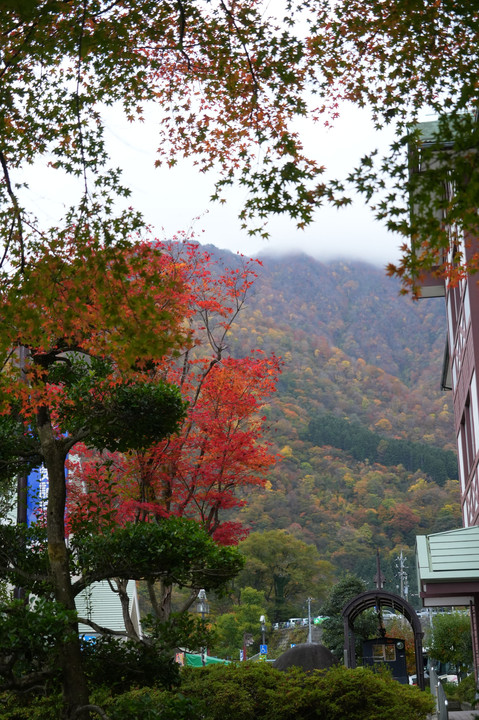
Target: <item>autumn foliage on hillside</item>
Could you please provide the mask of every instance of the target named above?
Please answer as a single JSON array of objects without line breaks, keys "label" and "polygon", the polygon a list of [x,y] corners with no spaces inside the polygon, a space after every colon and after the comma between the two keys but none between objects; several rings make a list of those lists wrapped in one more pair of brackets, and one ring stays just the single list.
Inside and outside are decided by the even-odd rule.
[{"label": "autumn foliage on hillside", "polygon": [[399,295],[399,283],[384,276],[382,269],[360,263],[333,262],[326,264],[300,255],[281,258],[266,255],[242,319],[232,330],[232,352],[241,357],[244,345],[253,344],[267,353],[274,347],[284,360],[277,392],[266,408],[271,428],[269,436],[283,461],[269,472],[267,488],[254,492],[236,517],[256,531],[284,528],[307,543],[315,543],[322,556],[339,571],[348,569],[373,582],[376,550],[379,546],[389,579],[395,568],[389,566],[402,548],[407,554],[412,569],[415,535],[462,526],[451,395],[440,390],[445,320],[442,300],[416,303]]}]

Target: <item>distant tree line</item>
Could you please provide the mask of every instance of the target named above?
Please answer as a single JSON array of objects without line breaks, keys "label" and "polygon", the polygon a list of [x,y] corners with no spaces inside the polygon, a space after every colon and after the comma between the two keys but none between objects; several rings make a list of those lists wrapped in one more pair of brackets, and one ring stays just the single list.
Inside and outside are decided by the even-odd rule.
[{"label": "distant tree line", "polygon": [[400,464],[409,471],[414,472],[420,470],[427,474],[439,485],[443,485],[447,479],[457,479],[458,475],[457,459],[454,452],[446,450],[430,445],[399,439],[387,438],[372,431],[360,424],[337,417],[330,412],[317,417],[310,421],[307,434],[305,439],[318,446],[329,445],[346,451],[358,461],[378,462],[387,466],[396,466]]}]

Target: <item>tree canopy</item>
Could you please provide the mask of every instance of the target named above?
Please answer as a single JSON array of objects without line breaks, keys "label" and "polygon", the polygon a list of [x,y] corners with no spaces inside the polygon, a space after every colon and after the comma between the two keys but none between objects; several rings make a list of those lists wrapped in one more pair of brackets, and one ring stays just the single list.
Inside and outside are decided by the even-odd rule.
[{"label": "tree canopy", "polygon": [[27,0],[22,3],[2,2],[0,29],[2,59],[1,136],[0,160],[3,173],[1,188],[3,242],[25,262],[28,244],[45,232],[26,205],[22,169],[36,162],[74,178],[77,196],[62,221],[62,226],[74,227],[76,239],[90,239],[94,235],[108,243],[125,238],[142,224],[138,213],[115,201],[130,194],[108,152],[105,140],[104,109],[113,105],[129,119],[143,118],[146,102],[157,108],[158,130],[156,164],[175,165],[181,156],[195,156],[199,172],[215,167],[219,178],[217,191],[237,178],[251,193],[243,218],[271,211],[286,211],[306,222],[311,218],[311,205],[306,199],[305,183],[320,174],[323,169],[305,154],[290,121],[305,114],[306,56],[303,39],[295,27],[295,4],[288,2],[277,18],[266,12],[262,2],[192,2],[168,3],[92,0],[60,4],[47,0],[36,2]]},{"label": "tree canopy", "polygon": [[445,665],[449,664],[454,667],[459,677],[469,671],[473,663],[472,641],[470,619],[468,613],[460,612],[449,612],[445,613],[435,613],[427,639],[430,657],[434,660]]},{"label": "tree canopy", "polygon": [[325,587],[332,577],[333,569],[330,563],[322,560],[317,548],[298,539],[284,530],[270,530],[263,532],[253,532],[240,544],[240,548],[246,559],[245,567],[239,578],[239,583],[243,586],[249,586],[263,592],[271,608],[269,616],[276,621],[285,621],[297,605],[303,606],[308,596],[313,596],[316,601],[324,595]]},{"label": "tree canopy", "polygon": [[[0,203],[4,269],[27,264],[30,244],[70,229],[78,243],[95,237],[106,244],[125,240],[144,223],[137,210],[126,207],[129,191],[114,158],[110,158],[105,136],[105,108],[114,107],[130,120],[145,117],[145,106],[154,108],[158,132],[154,154],[157,164],[176,165],[182,157],[193,157],[199,171],[215,170],[217,181],[214,197],[223,201],[222,188],[237,181],[249,192],[241,216],[252,232],[264,232],[262,224],[269,213],[288,213],[304,228],[324,201],[339,206],[350,203],[352,190],[360,190],[389,228],[414,241],[416,254],[404,245],[403,260],[389,270],[400,275],[408,287],[422,270],[438,265],[441,271],[452,272],[447,252],[455,238],[447,230],[454,225],[467,232],[475,232],[476,162],[477,133],[475,120],[478,32],[474,9],[463,3],[429,4],[414,0],[385,7],[382,2],[290,2],[272,8],[261,1],[164,3],[92,0],[59,4],[50,0],[2,1],[0,28],[2,58]],[[346,102],[370,109],[378,131],[392,123],[397,136],[385,158],[372,149],[346,178],[334,178],[334,167],[326,174],[319,154],[306,153],[296,120],[308,119],[332,125]],[[55,230],[38,219],[29,204],[24,172],[31,164],[72,179],[73,197]],[[419,141],[421,152],[440,158],[432,173],[411,173],[411,152]],[[429,151],[421,142],[416,125],[426,113],[433,113],[439,122]],[[456,273],[465,268],[461,249],[455,251]],[[447,181],[454,189],[447,198],[441,188]],[[418,209],[414,217],[410,213],[411,192]]]},{"label": "tree canopy", "polygon": [[[343,657],[345,644],[344,627],[342,612],[347,603],[361,593],[366,591],[367,587],[363,580],[353,574],[347,573],[332,587],[320,612],[328,617],[322,624],[323,630],[323,636],[322,640],[325,646],[329,648],[338,660]],[[372,611],[366,611],[359,615],[354,624],[354,629],[356,640],[356,652],[359,657],[362,653],[362,641],[378,635],[378,623],[377,619]]]},{"label": "tree canopy", "polygon": [[[457,277],[477,270],[477,258],[467,261],[460,239],[477,233],[475,214],[477,203],[477,121],[478,99],[477,76],[479,31],[475,6],[465,2],[426,3],[421,0],[400,0],[387,6],[379,0],[368,2],[341,0],[329,8],[326,23],[322,6],[311,34],[311,51],[321,69],[318,81],[326,95],[326,105],[335,115],[342,100],[370,109],[377,129],[392,125],[396,136],[387,154],[381,157],[377,150],[367,153],[347,179],[371,202],[378,218],[405,239],[400,262],[389,267],[389,273],[400,275],[406,288],[417,290],[416,280],[424,270],[435,269],[438,275]],[[421,133],[417,123],[433,119],[438,121],[428,138]],[[344,190],[345,184],[332,182],[332,188]]]}]

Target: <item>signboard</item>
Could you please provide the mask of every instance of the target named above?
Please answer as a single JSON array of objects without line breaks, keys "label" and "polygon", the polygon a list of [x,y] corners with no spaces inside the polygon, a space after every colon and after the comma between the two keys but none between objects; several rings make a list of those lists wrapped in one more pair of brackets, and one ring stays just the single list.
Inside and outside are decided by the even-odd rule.
[{"label": "signboard", "polygon": [[379,637],[381,638],[370,639],[363,642],[363,664],[370,667],[375,668],[386,665],[391,669],[393,678],[401,683],[406,684],[409,682],[406,664],[405,647],[405,641],[401,638],[391,638]]},{"label": "signboard", "polygon": [[175,662],[179,664],[180,666],[184,666],[185,664],[185,653],[183,652],[177,652],[175,655]]},{"label": "signboard", "polygon": [[42,464],[39,468],[32,470],[28,476],[27,483],[27,525],[30,526],[39,519],[42,515],[46,513],[48,496],[48,472]]},{"label": "signboard", "polygon": [[267,653],[267,645],[265,644],[261,644],[260,647],[260,654],[262,655],[266,655]]},{"label": "signboard", "polygon": [[239,651],[240,661],[243,661],[244,659],[244,652],[241,648]]}]

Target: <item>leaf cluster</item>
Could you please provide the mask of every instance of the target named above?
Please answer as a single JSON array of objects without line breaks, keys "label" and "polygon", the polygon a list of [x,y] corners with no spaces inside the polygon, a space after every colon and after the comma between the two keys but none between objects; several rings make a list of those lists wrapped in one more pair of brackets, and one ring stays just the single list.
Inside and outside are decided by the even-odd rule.
[{"label": "leaf cluster", "polygon": [[111,364],[96,358],[75,358],[67,364],[57,363],[47,377],[52,384],[59,383],[65,390],[57,411],[60,425],[64,431],[73,436],[86,435],[87,444],[100,450],[105,449],[123,452],[151,445],[154,441],[176,431],[185,414],[186,406],[177,387],[158,380],[148,382],[134,379],[114,381],[111,374]]},{"label": "leaf cluster", "polygon": [[222,2],[163,3],[95,0],[60,3],[55,1],[3,0],[0,26],[3,91],[0,95],[3,139],[2,162],[4,181],[0,187],[0,198],[4,245],[15,245],[14,253],[24,258],[29,239],[41,228],[24,204],[23,188],[14,185],[12,177],[18,169],[42,160],[54,171],[75,179],[76,197],[64,220],[81,240],[95,235],[102,242],[111,243],[113,238],[124,240],[143,224],[140,215],[131,208],[123,209],[115,201],[129,196],[118,168],[111,162],[105,137],[105,108],[114,105],[129,120],[144,119],[144,105],[150,102],[162,109],[158,119],[158,164],[175,165],[180,156],[195,156],[200,170],[217,169],[220,177],[215,195],[221,200],[221,188],[236,178],[254,194],[244,216],[289,210],[301,222],[311,221],[311,205],[305,187],[323,171],[304,151],[290,121],[306,114],[307,58],[303,35],[294,24],[295,8],[290,4],[285,18],[264,13],[260,2],[240,2],[231,7]]},{"label": "leaf cluster", "polygon": [[34,429],[25,425],[20,416],[14,412],[10,415],[0,415],[0,480],[8,485],[8,480],[20,473],[28,474],[30,470],[40,466],[42,461],[39,449],[39,441]]},{"label": "leaf cluster", "polygon": [[53,594],[47,552],[47,544],[46,529],[38,524],[28,527],[23,524],[14,525],[6,523],[0,523],[0,576],[14,586],[23,588],[29,592],[44,598],[53,599]]},{"label": "leaf cluster", "polygon": [[71,547],[75,560],[75,564],[83,573],[85,580],[76,582],[74,586],[78,592],[85,583],[116,576],[127,579],[163,580],[169,584],[176,583],[181,586],[210,589],[219,589],[237,574],[242,565],[242,559],[236,548],[218,546],[214,541],[195,521],[184,518],[170,517],[155,523],[129,523],[103,534],[76,533],[71,541]]},{"label": "leaf cluster", "polygon": [[[323,67],[316,80],[325,92],[325,107],[334,118],[340,101],[349,101],[361,108],[370,108],[376,129],[381,130],[387,125],[393,124],[395,138],[384,155],[373,149],[362,157],[358,166],[348,175],[346,183],[332,181],[331,187],[337,191],[350,184],[360,192],[389,230],[397,232],[406,239],[400,262],[389,265],[389,272],[402,278],[405,292],[420,293],[421,275],[433,268],[438,277],[457,277],[477,270],[477,258],[468,257],[456,248],[462,232],[476,234],[475,213],[478,183],[477,162],[477,110],[479,100],[476,79],[478,60],[478,26],[474,9],[462,3],[444,2],[436,4],[413,0],[400,1],[386,8],[380,0],[364,3],[359,0],[343,0],[333,5],[326,25],[321,14],[310,30],[311,54]],[[425,114],[435,118],[436,129],[431,133],[429,128],[422,132],[418,123]]]},{"label": "leaf cluster", "polygon": [[61,669],[58,648],[71,637],[74,613],[67,611],[54,600],[38,597],[26,603],[22,599],[1,604],[0,612],[0,687],[5,688],[22,689],[58,680]]},{"label": "leaf cluster", "polygon": [[[94,641],[88,640],[83,640],[81,649],[82,655],[82,664],[91,689],[95,687],[108,687],[112,694],[118,694],[140,685],[154,685],[169,689],[179,684],[179,668],[171,651],[167,651],[150,642],[140,641],[123,640],[107,636],[99,636]],[[183,640],[187,641],[187,636],[182,636]]]},{"label": "leaf cluster", "polygon": [[[88,526],[70,538],[69,553],[73,573],[77,575],[73,590],[77,594],[92,582],[117,577],[128,579],[156,581],[160,579],[166,582],[194,588],[202,587],[219,591],[236,575],[243,565],[243,559],[237,548],[218,546],[197,522],[184,518],[170,517],[155,523],[127,523],[121,527],[116,527],[101,534],[91,534]],[[1,576],[14,584],[46,598],[53,596],[47,553],[46,529],[38,525],[29,526],[1,524],[0,528],[1,550]]]},{"label": "leaf cluster", "polygon": [[[322,625],[323,632],[322,639],[323,644],[328,647],[339,661],[343,657],[345,644],[344,631],[344,622],[342,616],[342,611],[349,601],[367,589],[366,584],[359,578],[351,574],[345,574],[331,589],[325,602],[321,609],[321,614],[328,616]],[[364,611],[355,619],[354,630],[356,641],[356,654],[359,658],[362,654],[362,641],[378,636],[378,620],[372,611]]]}]

